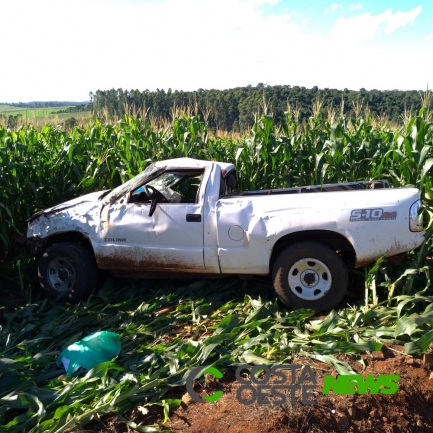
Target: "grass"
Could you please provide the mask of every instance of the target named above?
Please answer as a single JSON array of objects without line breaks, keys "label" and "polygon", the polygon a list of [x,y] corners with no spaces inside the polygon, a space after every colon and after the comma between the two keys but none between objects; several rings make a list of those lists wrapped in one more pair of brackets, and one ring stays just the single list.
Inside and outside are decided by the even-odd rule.
[{"label": "grass", "polygon": [[[28,119],[36,117],[41,119],[52,115],[52,113],[56,113],[59,111],[72,107],[72,106],[49,107],[27,108],[16,107],[4,105],[0,105],[0,113],[7,115],[20,115]],[[71,114],[70,112],[66,114]]]},{"label": "grass", "polygon": [[16,107],[16,106],[4,104],[0,104],[0,112],[9,111],[14,111],[19,110],[21,109]]},{"label": "grass", "polygon": [[74,106],[47,107],[31,108],[24,109],[19,107],[5,105],[0,105],[0,115],[2,114],[6,116],[15,116],[20,115],[21,117],[18,124],[28,125],[26,124],[32,123],[36,126],[42,126],[48,123],[54,122],[55,123],[60,122],[73,117],[77,119],[89,119],[91,115],[90,111],[66,113],[60,113],[58,112]]}]

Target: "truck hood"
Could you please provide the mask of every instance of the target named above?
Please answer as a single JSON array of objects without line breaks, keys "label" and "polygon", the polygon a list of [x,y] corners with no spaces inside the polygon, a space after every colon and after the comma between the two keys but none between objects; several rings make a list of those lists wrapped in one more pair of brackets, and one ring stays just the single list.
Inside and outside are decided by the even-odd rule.
[{"label": "truck hood", "polygon": [[85,203],[92,203],[96,204],[98,202],[99,198],[108,193],[111,190],[105,190],[103,191],[93,192],[65,202],[49,208],[39,211],[30,217],[26,222],[31,222],[42,215],[47,215],[61,211]]},{"label": "truck hood", "polygon": [[43,239],[57,233],[76,231],[88,236],[98,230],[100,210],[103,203],[98,199],[108,191],[102,191],[85,195],[39,212],[32,216],[29,221],[27,233],[27,238],[38,238]]}]

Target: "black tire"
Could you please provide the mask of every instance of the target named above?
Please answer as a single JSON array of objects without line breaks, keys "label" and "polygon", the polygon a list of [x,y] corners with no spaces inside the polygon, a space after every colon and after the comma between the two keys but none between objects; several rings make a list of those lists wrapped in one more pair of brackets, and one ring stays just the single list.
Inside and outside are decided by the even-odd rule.
[{"label": "black tire", "polygon": [[276,260],[273,269],[273,276],[274,288],[281,301],[291,308],[309,308],[319,311],[327,311],[337,306],[345,296],[348,285],[348,271],[341,257],[329,247],[318,242],[310,241],[305,241],[294,244],[282,251]]},{"label": "black tire", "polygon": [[51,298],[56,299],[61,299],[72,303],[76,303],[91,294],[96,285],[97,277],[97,269],[94,257],[87,249],[78,243],[68,242],[59,242],[47,248],[40,259],[38,267],[38,277],[44,293]]}]

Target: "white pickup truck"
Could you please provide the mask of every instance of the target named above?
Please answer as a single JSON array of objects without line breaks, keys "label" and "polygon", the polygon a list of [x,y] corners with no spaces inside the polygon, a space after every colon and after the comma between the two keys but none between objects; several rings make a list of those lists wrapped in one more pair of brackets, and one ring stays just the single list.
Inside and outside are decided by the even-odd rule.
[{"label": "white pickup truck", "polygon": [[217,276],[236,275],[247,278],[253,275],[271,275],[278,298],[291,307],[327,310],[339,304],[345,295],[348,284],[348,267],[360,267],[382,256],[395,258],[419,246],[424,240],[421,202],[416,188],[389,188],[387,181],[356,182],[294,188],[238,192],[235,166],[228,163],[181,158],[153,163],[142,173],[115,189],[92,193],[39,212],[30,217],[27,234],[22,240],[33,254],[41,254],[39,265],[39,280],[47,295],[76,302],[88,295],[95,287],[98,269],[107,270],[116,275],[141,278],[174,277],[210,278]]}]

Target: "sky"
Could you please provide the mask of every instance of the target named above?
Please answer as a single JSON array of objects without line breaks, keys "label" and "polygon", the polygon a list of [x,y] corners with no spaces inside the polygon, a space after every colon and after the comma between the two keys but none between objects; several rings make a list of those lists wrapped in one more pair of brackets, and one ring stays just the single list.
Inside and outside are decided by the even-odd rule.
[{"label": "sky", "polygon": [[57,101],[83,101],[89,99],[89,92],[114,88],[146,90],[165,89],[191,91],[200,89],[224,89],[258,84],[281,85],[358,90],[362,88],[384,90],[424,90],[433,87],[433,0],[328,1],[324,0],[39,0],[0,0],[0,34],[1,46],[0,69],[0,102]]}]

